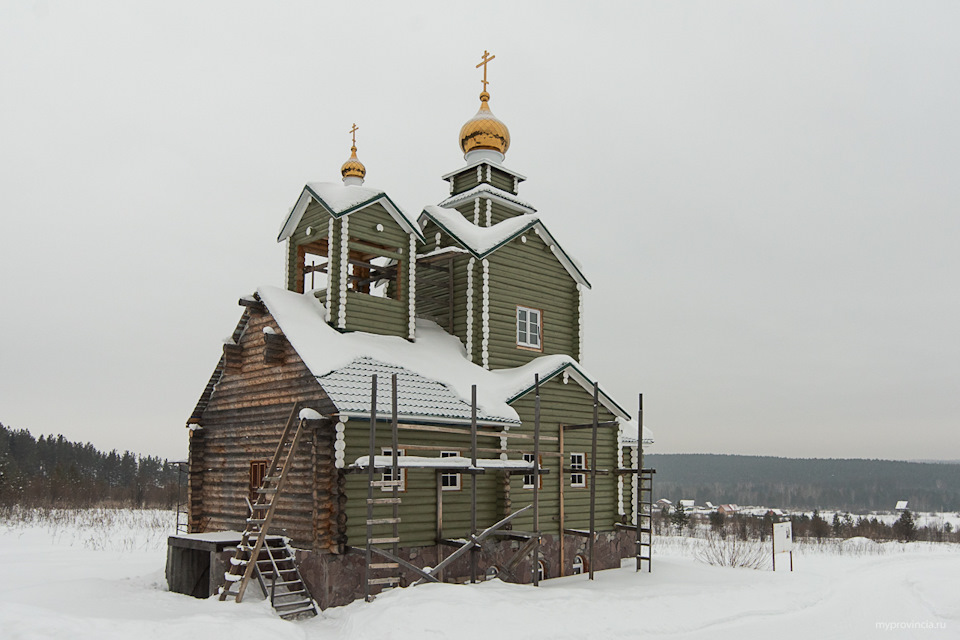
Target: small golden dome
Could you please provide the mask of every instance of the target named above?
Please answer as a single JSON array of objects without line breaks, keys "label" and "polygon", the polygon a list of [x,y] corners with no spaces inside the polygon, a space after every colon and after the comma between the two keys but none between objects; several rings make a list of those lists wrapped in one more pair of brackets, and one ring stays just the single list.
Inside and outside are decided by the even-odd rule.
[{"label": "small golden dome", "polygon": [[505,154],[510,144],[510,135],[507,126],[493,115],[489,108],[488,103],[490,95],[484,90],[480,95],[481,105],[476,115],[464,124],[460,132],[460,146],[465,154],[475,149],[490,149]]},{"label": "small golden dome", "polygon": [[362,179],[365,177],[365,167],[359,160],[356,153],[357,149],[356,146],[351,146],[351,157],[341,166],[341,173],[343,178],[352,177],[356,177]]}]

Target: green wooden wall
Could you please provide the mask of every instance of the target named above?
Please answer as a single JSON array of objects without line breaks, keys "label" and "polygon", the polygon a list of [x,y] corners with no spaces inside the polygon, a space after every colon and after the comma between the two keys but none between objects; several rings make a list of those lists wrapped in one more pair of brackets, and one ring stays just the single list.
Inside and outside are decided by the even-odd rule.
[{"label": "green wooden wall", "polygon": [[[397,248],[402,255],[399,268],[400,276],[400,289],[397,299],[382,298],[356,292],[347,292],[346,330],[407,337],[409,313],[408,270],[409,236],[380,203],[376,203],[348,215],[348,232],[351,239]],[[307,208],[288,245],[287,256],[287,289],[296,291],[296,275],[301,266],[298,262],[297,248],[301,245],[315,242],[328,237],[329,213],[318,203],[312,202]],[[331,257],[329,268],[333,276],[330,295],[331,315],[331,325],[337,326],[340,301],[339,290],[340,264],[343,218],[334,218]],[[326,283],[326,274],[318,274],[319,283]],[[312,234],[308,236],[305,230],[312,227]],[[377,231],[377,225],[382,225],[383,231]]]},{"label": "green wooden wall", "polygon": [[[585,488],[572,488],[569,475],[560,474],[560,457],[547,455],[558,452],[559,424],[579,424],[591,422],[593,414],[592,394],[572,380],[565,384],[560,377],[541,386],[541,440],[542,464],[551,471],[544,476],[540,499],[540,522],[543,533],[559,533],[559,483],[562,476],[564,484],[565,527],[584,529],[589,526],[589,475]],[[437,471],[407,469],[406,490],[401,493],[400,534],[402,546],[422,546],[435,544],[437,520]],[[443,491],[443,536],[450,538],[466,537],[470,526],[470,476],[462,475],[460,491]],[[361,547],[365,541],[367,475],[363,473],[346,475],[348,544]],[[503,471],[489,471],[478,476],[478,528],[489,526],[504,516]],[[597,475],[596,530],[612,530],[619,518],[617,503],[617,475]],[[410,445],[430,446],[458,451],[467,458],[470,454],[468,436],[400,429],[399,434],[400,449]],[[368,454],[369,440],[368,420],[352,420],[347,423],[345,459],[348,463]],[[607,427],[598,431],[598,468],[614,471],[617,467],[615,429]],[[565,432],[564,466],[569,467],[569,452],[586,453],[590,466],[590,429]],[[532,392],[513,403],[524,423],[509,430],[513,434],[533,435],[534,396]],[[515,473],[510,480],[511,512],[532,503],[532,490],[523,488],[523,475]],[[533,453],[533,440],[511,438],[507,447],[514,450],[509,459],[520,460],[524,452]],[[379,422],[376,453],[391,445],[389,423]],[[525,514],[513,522],[516,530],[532,530],[532,515]],[[499,438],[478,437],[478,447],[499,448]],[[407,455],[439,457],[439,451],[406,450]],[[599,421],[613,420],[614,416],[600,406]],[[375,529],[375,535],[388,535],[392,528],[385,526]],[[390,494],[375,487],[375,498]],[[482,453],[480,457],[499,457],[494,453]],[[383,516],[389,506],[375,513]]]}]

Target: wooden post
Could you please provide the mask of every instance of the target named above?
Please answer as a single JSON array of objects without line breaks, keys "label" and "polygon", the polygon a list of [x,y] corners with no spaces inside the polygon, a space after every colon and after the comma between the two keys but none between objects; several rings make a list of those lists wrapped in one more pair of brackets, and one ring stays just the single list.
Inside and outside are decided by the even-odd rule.
[{"label": "wooden post", "polygon": [[[642,543],[642,507],[643,481],[644,480],[643,471],[644,458],[643,451],[643,397],[640,393],[638,403],[638,432],[636,482],[635,509],[636,541],[636,572],[641,571]],[[653,521],[651,512],[650,517],[650,535],[652,536]]]},{"label": "wooden post", "polygon": [[597,449],[598,413],[598,383],[594,382],[593,414],[592,437],[590,468],[590,527],[588,544],[589,566],[589,579],[594,580],[594,548],[595,526],[595,507],[596,485]]},{"label": "wooden post", "polygon": [[[477,467],[477,389],[476,385],[472,385],[471,414],[471,463],[473,467]],[[471,472],[471,536],[475,536],[477,532],[477,481],[478,474]],[[477,583],[477,547],[471,548],[471,583]]]},{"label": "wooden post", "polygon": [[376,431],[377,375],[373,374],[371,378],[371,407],[370,411],[368,477],[367,523],[366,527],[367,541],[365,557],[366,562],[364,583],[365,601],[371,602],[370,585],[371,572],[370,568],[371,559],[370,541],[372,537],[373,499],[373,485],[375,470]]},{"label": "wooden post", "polygon": [[774,573],[776,570],[776,560],[775,537],[775,531],[774,522],[771,526],[772,558],[772,566]]},{"label": "wooden post", "polygon": [[[399,455],[398,430],[398,379],[395,372],[392,376],[392,439],[391,443],[392,449],[392,477],[394,481],[399,481],[399,466],[398,459]],[[397,556],[399,551],[399,527],[398,523],[399,513],[399,506],[398,502],[399,494],[399,486],[393,485],[391,492],[391,496],[393,500],[392,506],[393,528],[395,541],[393,542],[392,549],[394,555]]]},{"label": "wooden post", "polygon": [[[435,474],[436,492],[437,514],[436,539],[437,539],[437,565],[441,564],[443,560],[443,546],[441,541],[443,538],[443,498],[442,475],[442,471],[438,468]],[[439,571],[437,577],[440,582],[444,582],[443,572]]]},{"label": "wooden post", "polygon": [[564,544],[565,536],[564,532],[565,526],[565,516],[564,493],[565,481],[566,477],[564,471],[565,458],[564,447],[564,431],[563,426],[561,423],[558,427],[558,438],[559,460],[558,476],[559,512],[558,536],[559,542],[559,574],[561,577],[565,575],[565,557]]},{"label": "wooden post", "polygon": [[539,457],[540,415],[540,400],[539,375],[535,373],[535,412],[534,427],[533,482],[533,533],[537,538],[537,543],[534,547],[532,565],[532,577],[534,586],[539,586],[538,568],[540,531],[539,518],[539,486],[540,482]]},{"label": "wooden post", "polygon": [[448,261],[448,332],[452,335],[454,335],[454,314],[455,310],[454,291],[454,259],[452,256]]}]

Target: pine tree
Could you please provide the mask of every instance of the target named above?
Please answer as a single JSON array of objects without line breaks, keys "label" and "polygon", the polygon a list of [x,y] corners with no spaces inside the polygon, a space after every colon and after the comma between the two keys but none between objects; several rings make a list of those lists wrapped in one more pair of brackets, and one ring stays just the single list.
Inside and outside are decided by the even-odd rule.
[{"label": "pine tree", "polygon": [[898,520],[894,523],[893,528],[894,533],[898,540],[905,542],[913,541],[916,537],[916,526],[912,515],[909,510],[904,510]]}]

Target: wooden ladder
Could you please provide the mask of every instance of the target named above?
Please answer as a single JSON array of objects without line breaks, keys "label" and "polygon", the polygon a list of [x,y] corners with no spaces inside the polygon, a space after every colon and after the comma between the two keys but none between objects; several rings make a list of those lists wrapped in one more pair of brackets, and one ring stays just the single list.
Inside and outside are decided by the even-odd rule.
[{"label": "wooden ladder", "polygon": [[[378,470],[375,463],[376,457],[376,401],[377,375],[372,376],[370,439],[368,466],[368,493],[367,497],[365,599],[368,603],[373,600],[372,588],[389,589],[398,586],[400,582],[400,564],[394,561],[378,562],[373,561],[374,548],[380,545],[391,545],[392,556],[397,557],[399,549],[399,508],[400,502],[399,491],[402,483],[398,461],[397,390],[396,373],[392,377],[392,403],[393,407],[391,472],[390,480],[374,479]],[[374,528],[384,525],[391,525],[391,534],[374,533]],[[389,497],[374,497],[375,488],[390,489]],[[389,514],[376,513],[378,506],[382,511],[385,506],[391,507]]]},{"label": "wooden ladder", "polygon": [[[257,498],[253,504],[248,503],[250,514],[236,552],[225,575],[225,583],[221,590],[219,598],[222,602],[234,595],[236,602],[241,602],[250,580],[263,562],[269,561],[270,549],[266,550],[267,558],[261,557],[268,531],[274,516],[277,500],[283,489],[300,439],[305,430],[306,420],[298,417],[300,403],[296,402],[293,407],[286,423],[275,453],[267,468],[261,486],[256,490]],[[256,542],[250,542],[254,536]],[[262,584],[262,576],[258,576]],[[313,608],[314,616],[317,609]]]},{"label": "wooden ladder", "polygon": [[652,572],[652,565],[653,503],[652,499],[653,491],[653,469],[641,469],[638,475],[638,490],[639,494],[637,502],[639,509],[637,515],[637,543],[636,570],[641,572],[643,562],[647,563],[648,572]]},{"label": "wooden ladder", "polygon": [[262,552],[256,564],[256,572],[263,592],[269,595],[272,606],[283,619],[292,619],[302,616],[316,616],[318,613],[314,602],[295,563],[295,553],[284,538],[270,538],[265,541]]}]

